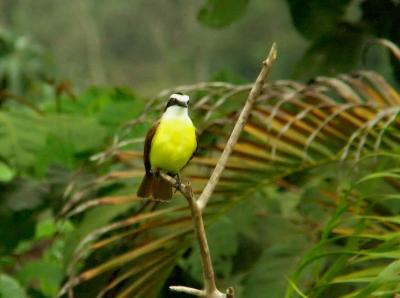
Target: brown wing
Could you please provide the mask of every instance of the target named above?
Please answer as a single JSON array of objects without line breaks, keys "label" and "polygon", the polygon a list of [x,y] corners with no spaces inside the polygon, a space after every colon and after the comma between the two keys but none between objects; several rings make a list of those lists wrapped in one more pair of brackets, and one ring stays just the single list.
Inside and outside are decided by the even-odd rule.
[{"label": "brown wing", "polygon": [[144,146],[144,150],[143,157],[146,174],[150,173],[151,170],[150,157],[149,158],[150,153],[152,140],[157,129],[159,125],[159,121],[156,121],[149,130],[146,135]]}]

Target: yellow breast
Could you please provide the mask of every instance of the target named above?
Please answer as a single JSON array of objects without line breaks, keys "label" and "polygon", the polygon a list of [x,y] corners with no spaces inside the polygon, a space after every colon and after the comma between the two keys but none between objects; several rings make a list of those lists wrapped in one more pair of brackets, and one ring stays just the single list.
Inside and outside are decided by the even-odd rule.
[{"label": "yellow breast", "polygon": [[167,172],[178,173],[185,165],[189,160],[197,146],[195,127],[189,119],[175,118],[165,119],[160,121],[160,123],[152,140],[150,152],[150,163],[153,168],[159,168]]}]

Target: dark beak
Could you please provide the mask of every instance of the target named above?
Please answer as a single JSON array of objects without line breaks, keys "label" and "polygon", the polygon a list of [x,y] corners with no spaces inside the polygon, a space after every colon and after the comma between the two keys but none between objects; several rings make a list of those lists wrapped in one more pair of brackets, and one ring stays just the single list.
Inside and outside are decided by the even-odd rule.
[{"label": "dark beak", "polygon": [[176,101],[176,105],[183,107],[187,107],[186,108],[188,107],[188,103],[186,102]]}]

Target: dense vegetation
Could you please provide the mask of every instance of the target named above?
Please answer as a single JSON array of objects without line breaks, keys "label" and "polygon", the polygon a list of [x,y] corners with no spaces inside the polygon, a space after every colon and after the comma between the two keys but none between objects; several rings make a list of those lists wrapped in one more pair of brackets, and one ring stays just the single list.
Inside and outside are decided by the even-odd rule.
[{"label": "dense vegetation", "polygon": [[[278,79],[265,86],[205,214],[212,257],[221,288],[233,285],[239,297],[291,297],[390,297],[400,292],[399,229],[399,149],[400,138],[399,49],[388,40],[399,43],[400,4],[396,0],[330,1],[286,1],[287,7],[278,1],[244,0],[227,1],[207,0],[200,7],[189,1],[173,1],[155,5],[146,1],[126,2],[71,1],[83,28],[87,48],[78,65],[61,60],[80,48],[80,36],[64,34],[70,45],[55,39],[52,27],[77,26],[66,17],[42,20],[33,26],[30,33],[43,43],[36,42],[21,32],[25,24],[32,24],[29,14],[47,7],[50,16],[60,8],[51,1],[8,1],[1,1],[0,65],[0,297],[175,297],[167,290],[170,283],[201,287],[201,269],[198,249],[194,243],[190,214],[185,202],[177,193],[168,205],[139,200],[135,195],[143,170],[141,154],[145,132],[162,111],[168,94],[173,91],[187,92],[192,98],[191,114],[201,133],[199,153],[183,173],[191,181],[196,193],[200,192],[218,158],[267,48],[273,40],[266,32],[277,37],[280,54],[274,75]],[[129,10],[143,26],[154,29],[157,54],[166,59],[154,60],[154,45],[144,42],[145,31],[122,25],[124,19],[134,22]],[[134,65],[127,76],[122,70],[133,51],[145,62]],[[290,16],[297,32],[281,20],[269,20],[275,8],[281,17]],[[125,84],[131,80],[138,94],[127,87],[112,87],[113,83]],[[148,17],[155,10],[160,18]],[[281,34],[290,37],[278,42]],[[272,26],[257,26],[262,21]],[[169,87],[157,95],[160,87]],[[184,9],[198,14],[185,14]]]}]

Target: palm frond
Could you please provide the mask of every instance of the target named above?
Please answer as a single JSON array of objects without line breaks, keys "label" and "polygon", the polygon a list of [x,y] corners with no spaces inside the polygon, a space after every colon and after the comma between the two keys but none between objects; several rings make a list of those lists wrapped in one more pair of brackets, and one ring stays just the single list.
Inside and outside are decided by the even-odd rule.
[{"label": "palm frond", "polygon": [[[265,87],[235,148],[205,215],[208,223],[240,201],[251,197],[268,184],[294,173],[336,162],[356,162],[370,153],[394,152],[400,143],[399,128],[400,94],[379,75],[370,71],[360,71],[355,73],[332,78],[319,77],[307,85],[289,81],[277,81]],[[168,205],[141,201],[133,195],[143,174],[141,146],[131,140],[143,137],[135,134],[135,126],[144,123],[134,121],[116,138],[113,147],[98,155],[99,173],[107,173],[78,187],[71,185],[63,211],[64,217],[77,219],[77,231],[69,245],[71,254],[69,270],[70,278],[59,295],[64,294],[77,286],[101,277],[109,281],[107,286],[99,291],[99,298],[111,293],[117,297],[126,297],[135,293],[135,297],[149,297],[161,286],[181,255],[191,246],[192,236],[189,213],[184,201],[176,195]],[[173,90],[190,93],[195,103],[192,117],[201,131],[200,148],[199,153],[185,170],[183,176],[191,181],[195,193],[199,193],[205,184],[223,148],[243,102],[251,86],[215,82],[178,87]],[[155,110],[154,117],[162,110],[164,95],[171,91],[165,91],[147,107],[141,119],[149,115],[148,111]],[[336,283],[367,277],[348,274],[329,281]],[[351,244],[348,248],[336,254],[354,255]],[[344,235],[345,230],[335,226],[330,232]],[[377,257],[369,251],[363,257]],[[294,281],[302,275],[300,269]],[[312,256],[319,259],[324,256]]]}]

